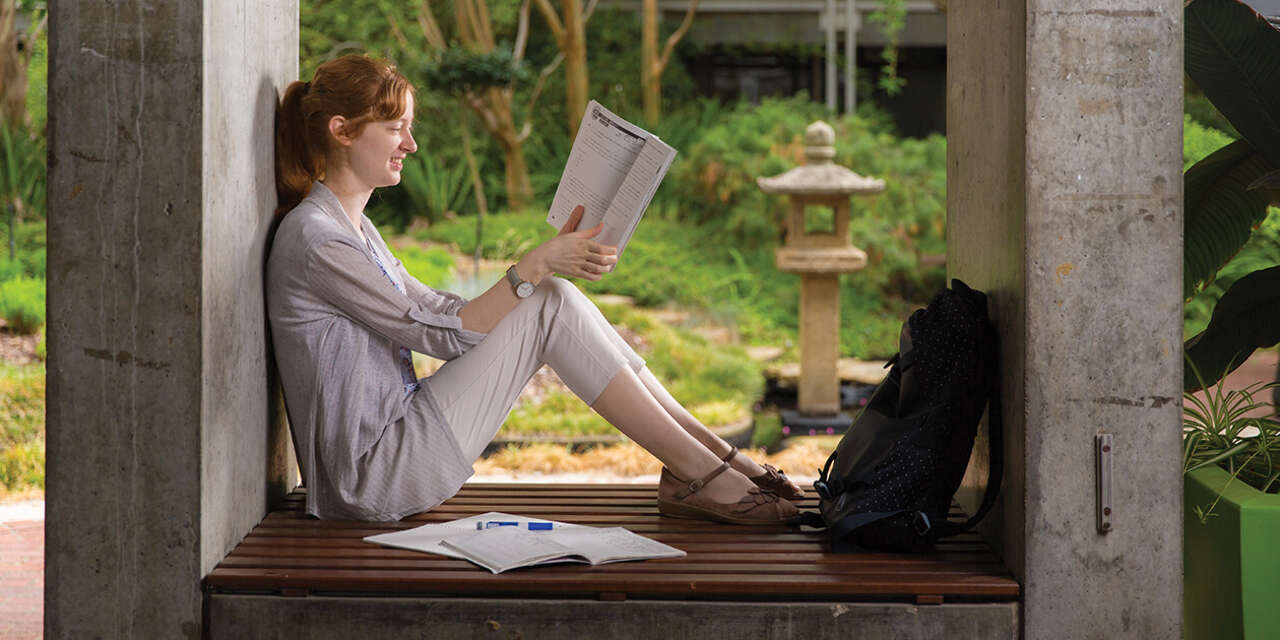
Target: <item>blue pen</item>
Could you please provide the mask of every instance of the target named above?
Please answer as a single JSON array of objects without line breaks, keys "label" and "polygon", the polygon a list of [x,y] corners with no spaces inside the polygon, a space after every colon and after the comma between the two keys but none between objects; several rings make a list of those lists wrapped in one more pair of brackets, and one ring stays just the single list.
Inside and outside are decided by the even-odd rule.
[{"label": "blue pen", "polygon": [[[480,530],[499,527],[510,526],[519,527],[519,523],[514,521],[478,521],[475,529]],[[549,522],[527,522],[527,529],[531,531],[549,530],[553,530],[553,524]]]}]

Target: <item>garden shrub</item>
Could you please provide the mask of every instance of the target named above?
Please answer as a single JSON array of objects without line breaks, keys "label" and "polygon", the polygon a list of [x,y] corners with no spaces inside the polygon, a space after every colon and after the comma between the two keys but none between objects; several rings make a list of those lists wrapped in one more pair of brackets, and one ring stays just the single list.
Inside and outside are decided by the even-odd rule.
[{"label": "garden shrub", "polygon": [[45,366],[14,366],[0,361],[0,490],[17,490],[32,486],[44,488],[44,450]]},{"label": "garden shrub", "polygon": [[414,245],[402,245],[393,250],[396,256],[403,264],[406,270],[417,279],[428,286],[440,288],[444,286],[452,277],[454,270],[454,259],[447,251],[439,247],[424,248]]},{"label": "garden shrub", "polygon": [[33,333],[45,323],[45,281],[40,279],[21,276],[16,278],[0,283],[0,317],[4,318],[10,330],[20,333]]}]

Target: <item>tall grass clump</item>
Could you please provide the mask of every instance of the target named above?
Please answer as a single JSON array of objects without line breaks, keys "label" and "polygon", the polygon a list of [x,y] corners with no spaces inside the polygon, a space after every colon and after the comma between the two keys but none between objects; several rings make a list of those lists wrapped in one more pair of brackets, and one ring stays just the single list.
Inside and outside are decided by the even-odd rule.
[{"label": "tall grass clump", "polygon": [[44,438],[45,370],[44,365],[16,366],[0,361],[0,492],[17,491],[34,487],[43,489],[45,452]]}]

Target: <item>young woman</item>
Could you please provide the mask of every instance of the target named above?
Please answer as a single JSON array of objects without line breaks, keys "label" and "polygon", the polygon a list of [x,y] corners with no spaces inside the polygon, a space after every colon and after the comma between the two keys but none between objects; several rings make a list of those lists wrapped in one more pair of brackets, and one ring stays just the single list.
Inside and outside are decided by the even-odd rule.
[{"label": "young woman", "polygon": [[[657,498],[662,514],[746,524],[778,523],[797,513],[788,499],[804,495],[800,488],[771,466],[760,467],[716,436],[674,399],[576,286],[552,274],[596,280],[616,261],[616,249],[593,241],[602,228],[579,230],[580,206],[559,234],[529,252],[486,292],[472,300],[424,286],[404,270],[363,211],[374,189],[399,183],[404,158],[418,149],[413,136],[414,89],[392,66],[363,56],[346,56],[321,65],[311,82],[295,82],[287,89],[277,119],[277,181],[282,217],[270,251],[267,276],[268,312],[291,425],[306,486],[308,512],[319,517],[390,520],[432,508],[456,493],[533,374],[546,362],[578,396],[623,433],[664,462]],[[434,375],[418,380],[412,366],[411,349],[448,361]]]}]

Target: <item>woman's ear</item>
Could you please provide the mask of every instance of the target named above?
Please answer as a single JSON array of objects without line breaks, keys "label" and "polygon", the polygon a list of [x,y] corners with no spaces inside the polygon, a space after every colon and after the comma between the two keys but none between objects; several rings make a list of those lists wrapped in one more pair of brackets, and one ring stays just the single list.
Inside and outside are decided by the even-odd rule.
[{"label": "woman's ear", "polygon": [[347,121],[342,115],[333,115],[328,123],[328,129],[331,136],[340,144],[347,146],[352,143],[352,138],[348,134],[346,125]]}]

